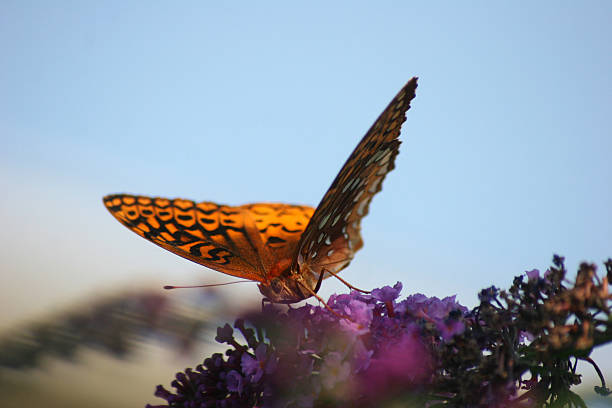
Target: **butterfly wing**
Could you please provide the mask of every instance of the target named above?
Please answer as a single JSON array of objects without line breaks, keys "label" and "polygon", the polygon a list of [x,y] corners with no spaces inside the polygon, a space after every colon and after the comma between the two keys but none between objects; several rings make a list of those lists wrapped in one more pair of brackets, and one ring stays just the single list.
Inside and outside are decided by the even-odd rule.
[{"label": "butterfly wing", "polygon": [[240,207],[251,214],[268,256],[264,261],[270,278],[275,277],[290,266],[297,249],[300,238],[314,212],[314,207],[295,205],[288,204],[256,203],[244,205]]},{"label": "butterfly wing", "polygon": [[308,270],[318,274],[325,270],[330,270],[335,273],[347,266],[357,250],[361,248],[363,244],[360,232],[360,221],[368,212],[370,203],[374,195],[381,190],[384,178],[394,167],[394,160],[399,151],[400,142],[398,138],[402,124],[405,120],[405,113],[410,107],[410,101],[414,98],[417,85],[417,78],[412,78],[396,96],[374,123],[349,157],[323,198],[312,217],[298,244],[298,251],[294,259],[292,270]]},{"label": "butterfly wing", "polygon": [[[148,240],[182,257],[215,270],[234,276],[264,283],[269,281],[269,271],[275,260],[275,253],[281,256],[292,257],[285,254],[287,248],[294,248],[313,211],[308,212],[308,208],[283,204],[253,204],[236,207],[225,206],[209,202],[197,203],[189,200],[157,198],[120,194],[104,197],[104,204],[114,217],[131,230]],[[305,225],[300,231],[290,230],[292,221]],[[288,232],[276,230],[275,225],[282,222],[288,226]]]}]

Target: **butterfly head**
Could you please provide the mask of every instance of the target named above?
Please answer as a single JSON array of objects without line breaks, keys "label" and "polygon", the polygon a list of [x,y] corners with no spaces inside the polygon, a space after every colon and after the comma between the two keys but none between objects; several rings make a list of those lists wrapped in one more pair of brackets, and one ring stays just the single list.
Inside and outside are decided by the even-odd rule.
[{"label": "butterfly head", "polygon": [[270,302],[288,304],[295,303],[305,299],[311,296],[310,294],[304,294],[296,280],[288,278],[279,277],[271,280],[269,284],[259,284],[258,286],[260,291]]}]

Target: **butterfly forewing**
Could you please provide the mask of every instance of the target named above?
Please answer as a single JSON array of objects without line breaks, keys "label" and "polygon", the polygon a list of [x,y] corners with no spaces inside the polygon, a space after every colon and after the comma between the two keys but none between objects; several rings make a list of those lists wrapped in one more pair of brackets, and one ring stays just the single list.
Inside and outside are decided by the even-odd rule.
[{"label": "butterfly forewing", "polygon": [[309,270],[317,274],[327,270],[335,273],[348,265],[354,254],[363,245],[360,233],[360,221],[367,214],[372,197],[381,190],[382,183],[387,173],[393,169],[400,142],[398,138],[402,124],[405,120],[405,113],[410,107],[410,101],[414,98],[417,85],[416,78],[412,78],[403,88],[382,113],[359,143],[346,162],[319,204],[299,242],[293,270]]},{"label": "butterfly forewing", "polygon": [[281,259],[292,260],[300,236],[314,210],[308,207],[279,204],[260,203],[234,207],[208,202],[197,203],[189,200],[157,198],[119,194],[105,197],[104,202],[108,210],[124,225],[139,235],[176,254],[200,264],[227,274],[264,283],[268,282],[273,265]]}]

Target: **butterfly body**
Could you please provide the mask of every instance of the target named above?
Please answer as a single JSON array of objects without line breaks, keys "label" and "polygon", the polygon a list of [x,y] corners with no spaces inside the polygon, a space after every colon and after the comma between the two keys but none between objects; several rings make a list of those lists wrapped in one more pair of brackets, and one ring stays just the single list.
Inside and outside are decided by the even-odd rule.
[{"label": "butterfly body", "polygon": [[363,244],[360,233],[360,220],[367,214],[372,197],[381,190],[382,182],[387,173],[393,169],[400,142],[397,138],[416,89],[416,78],[412,78],[383,112],[354,150],[316,209],[311,207],[278,203],[257,203],[238,206],[227,206],[209,202],[198,202],[182,199],[155,198],[125,194],[115,194],[104,197],[105,206],[121,223],[142,237],[182,257],[224,273],[258,282],[260,291],[270,301],[276,303],[294,303],[313,296],[320,287],[322,280],[337,273],[346,267]]}]

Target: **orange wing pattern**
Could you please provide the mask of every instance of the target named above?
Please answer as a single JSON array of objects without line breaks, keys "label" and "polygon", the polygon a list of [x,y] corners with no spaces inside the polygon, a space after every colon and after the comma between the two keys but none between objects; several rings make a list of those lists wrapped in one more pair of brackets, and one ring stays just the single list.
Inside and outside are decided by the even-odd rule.
[{"label": "orange wing pattern", "polygon": [[394,169],[394,161],[399,151],[399,136],[402,123],[406,120],[405,114],[410,107],[410,102],[414,98],[418,79],[412,78],[396,96],[374,123],[349,157],[315,211],[299,243],[299,252],[295,258],[293,270],[298,269],[302,271],[313,271],[317,276],[324,270],[330,270],[335,273],[347,266],[354,255],[363,245],[360,230],[361,219],[368,213],[370,203],[374,195],[382,190],[382,183],[387,173]]},{"label": "orange wing pattern", "polygon": [[272,261],[268,270],[272,278],[282,271],[274,266],[278,265],[284,269],[290,265],[297,251],[297,246],[300,238],[314,212],[314,208],[306,206],[283,204],[255,203],[257,204],[249,204],[238,207],[248,211],[254,219],[258,231],[265,246],[266,252],[270,254]]},{"label": "orange wing pattern", "polygon": [[301,235],[314,211],[311,207],[282,204],[257,203],[234,207],[207,202],[196,203],[190,200],[178,199],[155,198],[118,194],[105,197],[104,204],[114,217],[135,233],[180,256],[215,270],[231,275],[267,284],[278,270],[273,267],[279,263],[290,263]]}]

